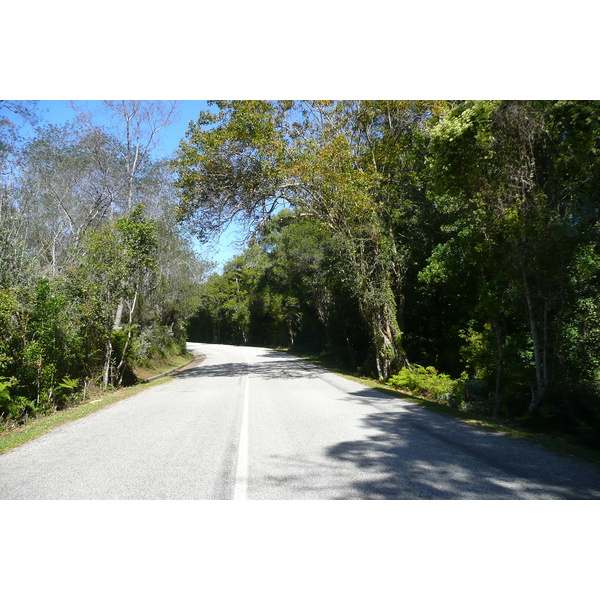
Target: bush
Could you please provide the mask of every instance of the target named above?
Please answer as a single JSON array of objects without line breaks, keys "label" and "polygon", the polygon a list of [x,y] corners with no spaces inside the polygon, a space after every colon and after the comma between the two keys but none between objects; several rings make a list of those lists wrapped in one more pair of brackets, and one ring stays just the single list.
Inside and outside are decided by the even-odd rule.
[{"label": "bush", "polygon": [[425,367],[416,364],[409,368],[405,367],[397,374],[391,377],[387,383],[394,387],[408,391],[417,395],[443,403],[451,404],[464,402],[464,383],[462,379],[456,380],[451,379],[449,375],[438,372],[433,366]]},{"label": "bush", "polygon": [[13,379],[0,376],[0,420],[9,421],[19,421],[31,414],[35,412],[36,408],[33,402],[22,396],[16,396],[10,393],[10,388],[17,382]]},{"label": "bush", "polygon": [[132,363],[134,366],[143,365],[148,365],[151,360],[157,358],[166,358],[174,354],[183,354],[185,351],[185,337],[180,341],[174,333],[172,327],[157,324],[153,324],[142,329],[138,335],[134,338],[132,346]]},{"label": "bush", "polygon": [[59,383],[55,391],[56,401],[55,399],[57,409],[63,408],[73,401],[77,399],[77,394],[79,386],[79,378],[64,377],[61,383]]},{"label": "bush", "polygon": [[577,443],[595,448],[600,448],[600,387],[597,383],[581,382],[571,382],[552,386],[548,391],[543,402],[533,413],[528,412],[514,418],[516,422],[529,429],[554,435],[567,435],[575,439]]}]

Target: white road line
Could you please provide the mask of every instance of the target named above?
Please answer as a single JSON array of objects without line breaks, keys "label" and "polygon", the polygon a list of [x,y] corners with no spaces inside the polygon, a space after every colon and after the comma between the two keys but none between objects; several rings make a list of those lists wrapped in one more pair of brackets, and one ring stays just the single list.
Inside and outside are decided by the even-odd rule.
[{"label": "white road line", "polygon": [[233,498],[235,500],[247,500],[248,474],[248,416],[249,394],[249,375],[246,375],[246,381],[242,413],[242,419],[238,452],[236,475]]}]

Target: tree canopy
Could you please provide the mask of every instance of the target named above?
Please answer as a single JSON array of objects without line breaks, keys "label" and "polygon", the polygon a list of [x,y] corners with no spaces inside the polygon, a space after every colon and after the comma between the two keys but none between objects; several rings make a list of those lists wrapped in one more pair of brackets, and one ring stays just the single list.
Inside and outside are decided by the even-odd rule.
[{"label": "tree canopy", "polygon": [[206,237],[236,219],[247,224],[248,249],[207,282],[195,323],[201,339],[290,346],[300,344],[336,353],[356,368],[372,371],[384,381],[415,364],[429,364],[461,380],[460,401],[512,418],[533,418],[556,413],[574,429],[583,413],[600,427],[598,395],[598,242],[600,102],[592,101],[222,101],[214,103],[214,112],[202,114],[181,143],[176,163],[180,218]]}]

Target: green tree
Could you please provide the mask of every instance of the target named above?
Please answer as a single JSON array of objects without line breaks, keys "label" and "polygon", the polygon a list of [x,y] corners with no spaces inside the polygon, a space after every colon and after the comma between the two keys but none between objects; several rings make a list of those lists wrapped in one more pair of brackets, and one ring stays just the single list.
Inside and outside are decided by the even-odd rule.
[{"label": "green tree", "polygon": [[[340,249],[340,276],[357,303],[361,315],[369,330],[378,374],[385,379],[406,360],[398,318],[397,283],[402,277],[401,260],[391,226],[387,188],[395,159],[388,147],[406,142],[406,136],[399,135],[402,128],[419,127],[432,114],[429,107],[407,104],[394,106],[395,110],[369,103],[312,101],[300,103],[288,102],[236,101],[215,103],[220,112],[202,114],[181,143],[177,161],[179,176],[177,184],[181,192],[181,216],[199,236],[207,236],[238,217],[252,228],[269,218],[283,204],[291,205],[302,215],[312,218],[326,227]],[[388,135],[398,119],[398,114],[403,117],[402,125]]]},{"label": "green tree", "polygon": [[483,282],[478,291],[488,311],[498,342],[499,372],[501,368],[505,321],[511,317],[506,308],[515,305],[508,296],[514,288],[522,295],[525,309],[520,315],[528,325],[536,383],[528,410],[533,411],[544,399],[553,380],[560,376],[559,354],[561,322],[565,307],[565,290],[568,283],[568,272],[578,244],[587,237],[597,217],[597,183],[598,172],[597,149],[600,103],[479,101],[462,103],[448,113],[432,131],[431,183],[438,209],[449,216],[454,236],[471,239],[472,256]]},{"label": "green tree", "polygon": [[[80,269],[80,285],[86,298],[100,337],[105,348],[105,354],[103,372],[103,384],[105,388],[110,383],[120,384],[123,380],[135,327],[135,317],[141,295],[148,285],[155,271],[156,263],[154,255],[157,247],[157,241],[154,222],[145,218],[143,207],[139,204],[128,217],[120,217],[117,221],[91,233],[86,240],[86,253]],[[114,315],[121,304],[126,309],[128,321],[125,327],[115,326]],[[115,356],[115,346],[118,352]]]}]

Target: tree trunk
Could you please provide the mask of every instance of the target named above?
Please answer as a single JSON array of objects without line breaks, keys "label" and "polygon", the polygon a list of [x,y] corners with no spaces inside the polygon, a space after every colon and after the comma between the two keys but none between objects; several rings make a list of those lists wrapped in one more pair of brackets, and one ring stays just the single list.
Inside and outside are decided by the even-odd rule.
[{"label": "tree trunk", "polygon": [[125,299],[121,298],[118,305],[114,320],[112,329],[113,331],[117,330],[121,328],[122,316],[123,311],[124,307],[124,300]]},{"label": "tree trunk", "polygon": [[121,298],[118,305],[108,341],[107,340],[105,363],[103,374],[103,386],[105,390],[112,381],[112,332],[121,328],[122,314],[124,306],[124,300]]},{"label": "tree trunk", "polygon": [[535,309],[534,302],[528,278],[526,274],[523,275],[524,283],[524,288],[528,311],[530,330],[532,336],[537,388],[532,391],[532,396],[528,411],[533,412],[542,401],[545,395],[547,386],[547,375],[545,361],[545,349],[540,338],[539,327],[535,317]]},{"label": "tree trunk", "polygon": [[[122,383],[123,378],[126,355],[130,342],[132,335],[132,331],[133,313],[134,313],[138,296],[138,292],[136,290],[131,308],[129,312],[129,326],[126,341],[122,353],[121,359],[117,368],[118,383],[119,387]],[[122,301],[120,307],[122,313]]]},{"label": "tree trunk", "polygon": [[111,373],[112,351],[112,341],[109,336],[106,347],[106,351],[105,364],[103,374],[103,387],[105,390],[108,386],[111,377]]},{"label": "tree trunk", "polygon": [[400,335],[394,314],[394,307],[386,303],[382,306],[378,307],[374,310],[362,310],[370,322],[375,347],[377,375],[380,380],[387,380],[404,363],[406,363],[406,357],[400,342]]},{"label": "tree trunk", "polygon": [[498,356],[496,380],[494,403],[493,414],[493,418],[498,418],[500,410],[501,398],[501,392],[502,380],[504,365],[504,358],[505,340],[500,328],[496,328],[496,333]]}]

